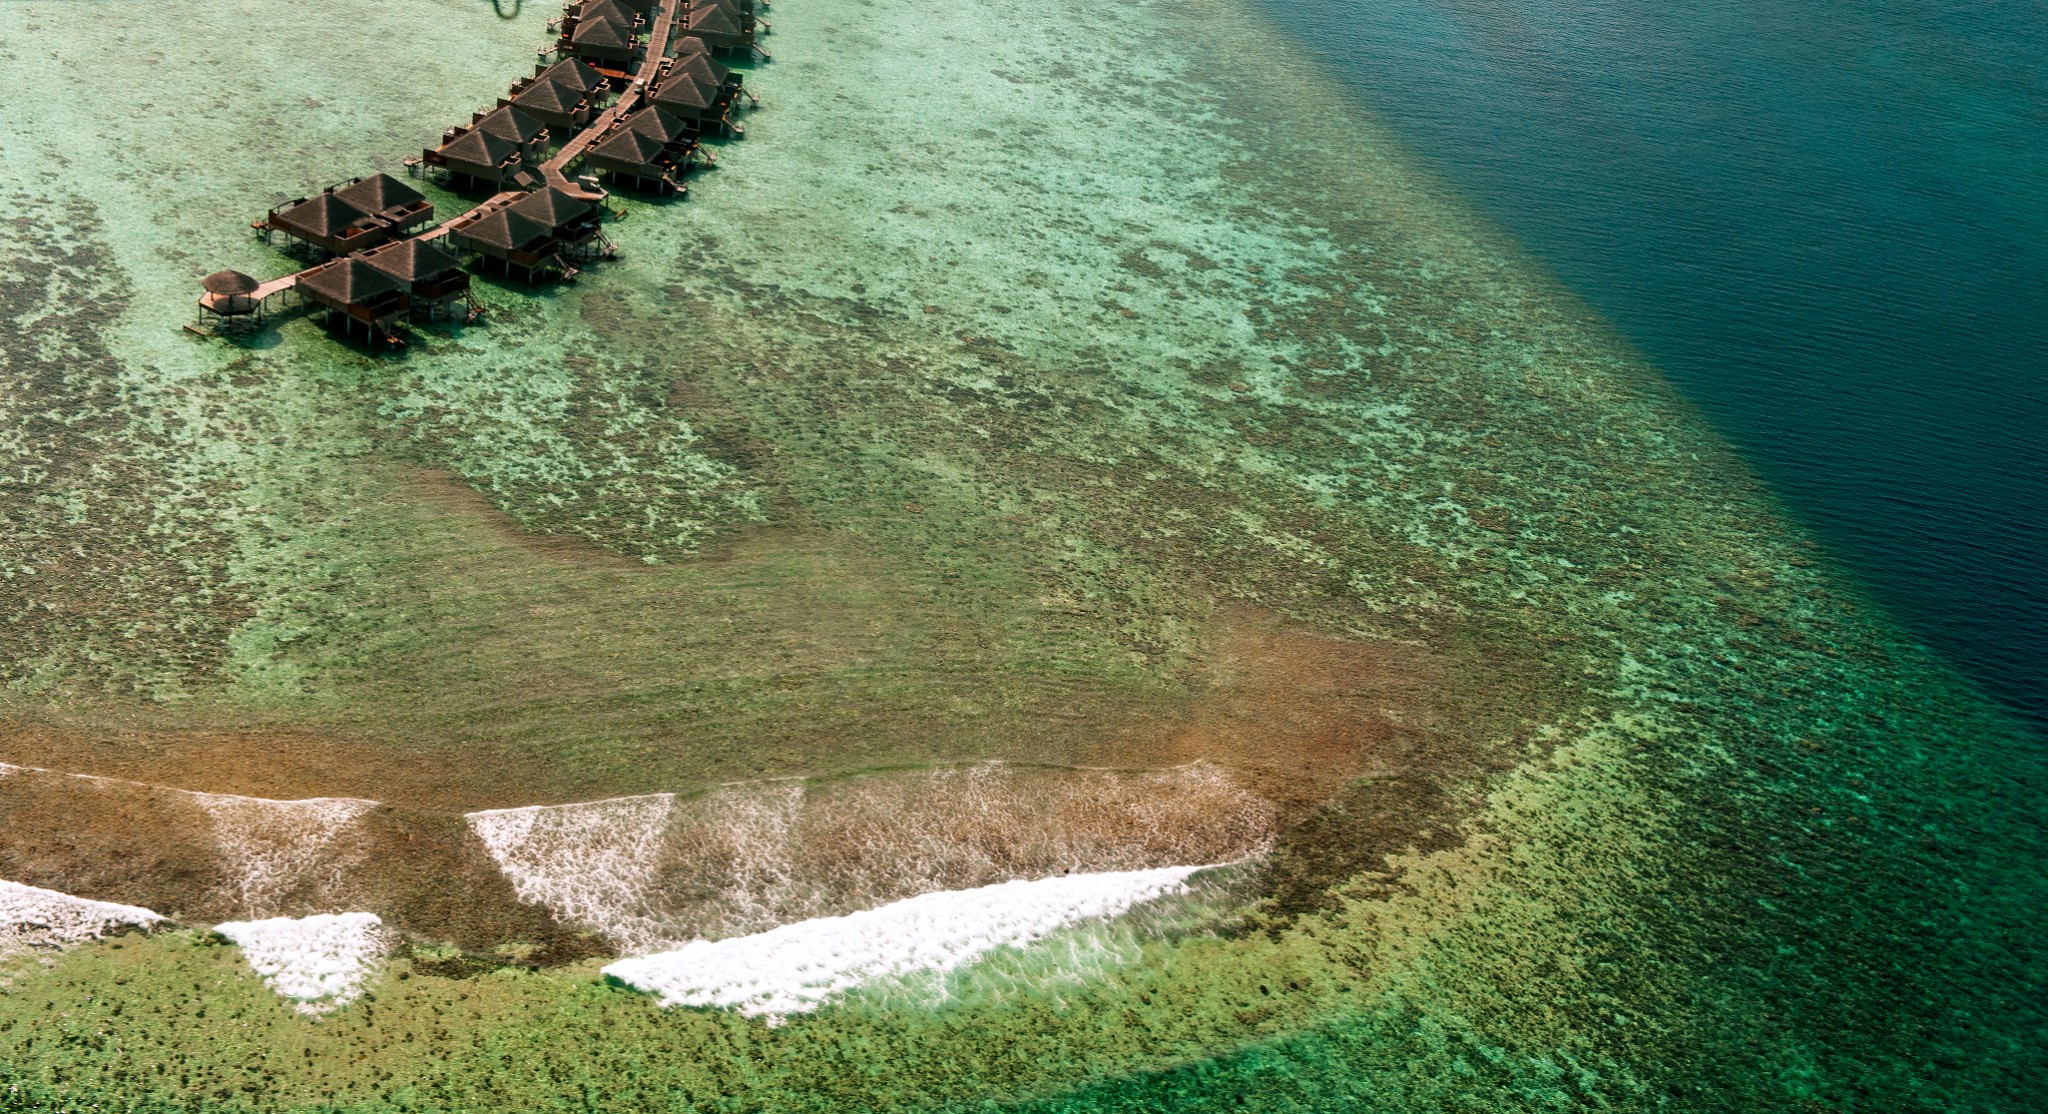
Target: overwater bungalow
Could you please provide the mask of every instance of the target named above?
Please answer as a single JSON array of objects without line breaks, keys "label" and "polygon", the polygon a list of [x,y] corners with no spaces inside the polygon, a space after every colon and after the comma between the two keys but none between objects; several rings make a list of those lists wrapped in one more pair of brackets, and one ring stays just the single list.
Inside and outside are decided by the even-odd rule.
[{"label": "overwater bungalow", "polygon": [[637,46],[637,39],[631,26],[600,18],[579,20],[572,33],[565,37],[561,45],[564,53],[585,63],[602,73],[623,77],[632,65]]},{"label": "overwater bungalow", "polygon": [[663,69],[665,76],[686,76],[708,91],[730,100],[741,93],[743,86],[743,74],[720,63],[696,40],[683,40],[675,56],[665,62]]},{"label": "overwater bungalow", "polygon": [[409,295],[411,313],[434,319],[452,314],[460,307],[465,316],[473,317],[480,309],[469,295],[470,277],[461,267],[459,258],[431,243],[416,238],[398,241],[369,250],[359,256],[362,262],[394,280]]},{"label": "overwater bungalow", "polygon": [[728,120],[734,101],[742,91],[739,76],[718,63],[692,38],[692,49],[668,62],[668,70],[657,79],[647,101],[691,123],[700,131],[739,133],[742,128]]},{"label": "overwater bungalow", "polygon": [[594,103],[601,97],[608,86],[607,78],[576,58],[566,58],[554,63],[541,65],[534,77],[516,82],[511,93],[515,95],[531,82],[544,81],[563,86],[584,95]]},{"label": "overwater bungalow", "polygon": [[445,167],[451,188],[464,189],[477,188],[502,189],[525,172],[528,152],[520,143],[472,126],[445,140],[440,148],[423,152],[422,160],[426,165]]},{"label": "overwater bungalow", "polygon": [[507,103],[510,109],[520,111],[543,123],[565,141],[589,123],[597,113],[593,94],[581,91],[570,85],[549,80],[542,76],[516,85]]},{"label": "overwater bungalow", "polygon": [[430,220],[433,214],[433,207],[422,194],[388,174],[379,173],[356,179],[334,191],[334,196],[366,211],[385,224],[388,235],[392,237],[404,236]]},{"label": "overwater bungalow", "polygon": [[448,238],[457,248],[478,252],[483,270],[494,270],[532,282],[541,276],[550,264],[561,267],[566,275],[574,270],[559,256],[559,245],[549,224],[512,211],[509,207],[460,226]]},{"label": "overwater bungalow", "polygon": [[599,244],[607,254],[612,248],[600,231],[601,212],[596,204],[559,187],[549,186],[525,196],[512,203],[505,211],[534,221],[547,227],[551,235],[562,247],[579,251],[588,250],[592,244]]},{"label": "overwater bungalow", "polygon": [[665,73],[660,76],[648,102],[683,120],[691,122],[701,131],[739,130],[727,120],[734,100],[741,90],[741,78],[697,48],[671,60]]},{"label": "overwater bungalow", "polygon": [[[594,171],[605,173],[614,186],[665,195],[686,190],[680,179],[687,170],[695,148],[695,141],[684,122],[669,115],[667,120],[683,133],[674,141],[662,138],[663,125],[658,122],[640,128],[629,124],[615,129],[586,153],[585,165]],[[634,114],[635,118],[663,112],[656,107]]]},{"label": "overwater bungalow", "polygon": [[268,237],[273,233],[283,233],[289,242],[300,242],[339,256],[389,239],[389,226],[374,213],[339,196],[331,188],[311,198],[298,199],[284,207],[271,209],[257,226]]},{"label": "overwater bungalow", "polygon": [[692,6],[676,15],[673,34],[684,39],[697,39],[713,50],[753,51],[758,49],[756,42],[757,20],[752,11],[745,11],[731,5],[730,0],[698,0]]},{"label": "overwater bungalow", "polygon": [[[538,161],[553,136],[552,124],[516,106],[502,104],[497,109],[475,114],[472,127],[520,145],[525,160]],[[561,134],[573,132],[573,128]]]},{"label": "overwater bungalow", "polygon": [[566,9],[563,24],[564,33],[573,32],[574,27],[585,21],[600,19],[616,23],[636,33],[647,26],[646,10],[627,5],[618,0],[585,0],[585,2]]},{"label": "overwater bungalow", "polygon": [[693,123],[657,106],[650,106],[634,112],[622,120],[622,126],[655,138],[661,142],[693,153],[697,148],[698,129]]},{"label": "overwater bungalow", "polygon": [[395,279],[353,255],[299,273],[295,287],[307,301],[327,308],[329,327],[339,327],[349,336],[360,330],[365,339],[397,342],[393,330],[410,309],[410,297]]}]

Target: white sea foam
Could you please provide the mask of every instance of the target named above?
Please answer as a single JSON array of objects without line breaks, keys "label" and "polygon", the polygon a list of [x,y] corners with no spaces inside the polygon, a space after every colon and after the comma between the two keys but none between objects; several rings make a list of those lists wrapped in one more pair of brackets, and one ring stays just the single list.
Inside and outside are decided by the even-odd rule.
[{"label": "white sea foam", "polygon": [[1262,852],[1276,823],[1272,806],[1218,766],[1202,762],[1155,771],[1034,767],[993,762],[817,781],[792,778],[727,784],[692,797],[660,794],[470,813],[466,819],[524,902],[545,906],[561,921],[600,931],[624,955],[663,950],[693,939],[746,935],[797,921],[834,916],[920,894],[1071,873],[1144,870],[1175,863],[1234,860]]},{"label": "white sea foam", "polygon": [[152,928],[167,923],[164,917],[146,908],[81,898],[55,891],[8,881],[0,880],[0,958],[35,950],[59,948],[86,942],[119,928],[132,927]]},{"label": "white sea foam", "polygon": [[353,1002],[389,947],[380,918],[366,911],[223,923],[215,930],[239,946],[246,961],[273,991],[295,1002],[299,1011],[314,1016]]},{"label": "white sea foam", "polygon": [[1087,919],[1117,915],[1142,902],[1185,890],[1188,877],[1204,867],[1179,866],[1144,870],[1077,874],[926,894],[849,915],[808,920],[754,935],[715,941],[695,941],[673,950],[619,961],[604,968],[604,974],[656,995],[661,1005],[723,1007],[774,1020],[815,1009],[834,996],[858,986],[922,972],[948,972],[1000,947],[1021,947]]},{"label": "white sea foam", "polygon": [[662,793],[573,804],[492,810],[467,814],[465,818],[512,884],[519,900],[548,907],[560,920],[602,931],[617,947],[630,952],[664,944],[663,923],[649,908],[675,803],[674,794]]},{"label": "white sea foam", "polygon": [[[238,875],[239,892],[245,912],[250,915],[274,911],[278,901],[308,878],[340,831],[376,806],[377,802],[358,798],[322,798],[280,800],[211,793],[191,794],[211,820],[216,841]],[[333,862],[332,869],[338,874],[345,864]]]}]

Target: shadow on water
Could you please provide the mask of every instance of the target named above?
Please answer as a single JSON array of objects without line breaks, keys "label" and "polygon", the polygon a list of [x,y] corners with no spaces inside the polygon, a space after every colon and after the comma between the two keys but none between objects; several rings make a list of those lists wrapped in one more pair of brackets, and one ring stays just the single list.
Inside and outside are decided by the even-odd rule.
[{"label": "shadow on water", "polygon": [[513,20],[519,17],[523,4],[523,0],[510,0],[509,4],[504,0],[491,0],[494,11],[501,20]]}]

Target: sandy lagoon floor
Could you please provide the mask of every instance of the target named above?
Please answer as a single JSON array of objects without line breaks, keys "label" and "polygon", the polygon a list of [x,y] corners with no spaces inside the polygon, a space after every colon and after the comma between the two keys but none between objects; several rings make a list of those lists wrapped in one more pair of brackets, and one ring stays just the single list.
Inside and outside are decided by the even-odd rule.
[{"label": "sandy lagoon floor", "polygon": [[[226,265],[268,277],[291,264],[245,234],[266,204],[400,160],[524,71],[547,13],[476,4],[158,7],[32,3],[0,9],[0,61],[41,77],[0,88],[5,388],[0,397],[0,603],[9,631],[0,761],[139,782],[82,812],[74,781],[0,780],[0,877],[212,920],[374,906],[406,939],[358,1001],[313,1022],[276,997],[218,938],[179,931],[91,946],[15,976],[0,1001],[0,1069],[32,1106],[107,1097],[172,1107],[885,1109],[1039,1099],[1142,1110],[1168,1105],[2020,1108],[2042,1075],[2037,1019],[2038,759],[2007,723],[1858,601],[1656,374],[1426,173],[1263,21],[1228,4],[785,3],[752,85],[768,102],[683,203],[636,203],[610,231],[622,254],[569,289],[485,288],[487,325],[425,329],[404,357],[369,359],[296,322],[237,345],[182,335],[199,276]],[[873,989],[775,1028],[728,1012],[668,1011],[595,979],[607,942],[518,898],[466,833],[464,812],[798,780],[849,817],[966,769],[1042,770],[1001,783],[1006,817],[1072,798],[1113,819],[1157,795],[1097,783],[1214,770],[1267,826],[1262,872],[1193,902],[917,982]],[[374,800],[352,854],[251,902],[180,792]],[[1044,868],[1020,863],[861,882],[766,922]],[[817,821],[781,862],[845,846],[845,823]],[[916,837],[983,849],[989,829],[949,820]],[[1074,814],[1044,809],[1031,838],[1072,831]],[[1169,866],[1161,849],[1081,866]]]}]

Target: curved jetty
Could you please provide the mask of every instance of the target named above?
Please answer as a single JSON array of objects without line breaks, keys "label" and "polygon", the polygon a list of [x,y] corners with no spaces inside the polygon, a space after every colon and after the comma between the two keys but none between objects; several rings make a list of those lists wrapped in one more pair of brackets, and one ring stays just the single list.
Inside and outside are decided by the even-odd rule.
[{"label": "curved jetty", "polygon": [[515,81],[496,106],[445,132],[438,145],[405,162],[410,173],[456,190],[491,191],[482,203],[444,222],[433,224],[433,206],[421,192],[386,173],[360,177],[270,210],[251,225],[270,242],[326,257],[299,272],[259,283],[240,272],[221,271],[204,279],[197,334],[261,324],[280,309],[324,310],[330,328],[379,346],[402,347],[401,325],[413,317],[474,320],[484,312],[470,293],[465,266],[534,283],[552,277],[572,282],[584,263],[616,253],[601,229],[607,197],[599,175],[621,188],[663,196],[686,194],[683,178],[696,163],[703,135],[743,135],[731,115],[746,93],[741,76],[714,60],[714,53],[766,54],[755,38],[769,24],[757,18],[754,0],[585,0],[569,3],[549,28],[559,38],[539,54],[534,75]]}]

